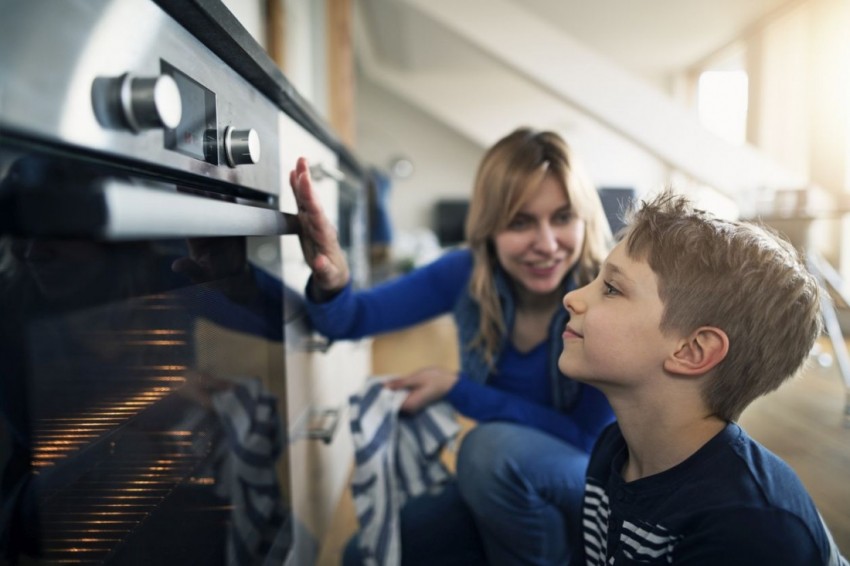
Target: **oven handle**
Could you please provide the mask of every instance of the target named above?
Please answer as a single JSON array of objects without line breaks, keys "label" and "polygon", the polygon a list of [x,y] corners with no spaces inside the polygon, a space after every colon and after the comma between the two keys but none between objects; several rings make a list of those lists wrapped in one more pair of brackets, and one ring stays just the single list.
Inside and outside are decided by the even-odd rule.
[{"label": "oven handle", "polygon": [[102,188],[108,213],[103,237],[117,240],[186,237],[244,236],[265,236],[297,234],[300,226],[296,215],[275,210],[217,200],[179,193],[144,189],[114,181],[107,181]]},{"label": "oven handle", "polygon": [[16,231],[28,236],[93,237],[109,241],[230,236],[266,236],[298,234],[301,226],[296,215],[275,210],[131,184],[117,179],[100,180],[97,186],[84,196],[69,191],[45,193],[38,191],[20,193],[16,200],[18,222]]}]

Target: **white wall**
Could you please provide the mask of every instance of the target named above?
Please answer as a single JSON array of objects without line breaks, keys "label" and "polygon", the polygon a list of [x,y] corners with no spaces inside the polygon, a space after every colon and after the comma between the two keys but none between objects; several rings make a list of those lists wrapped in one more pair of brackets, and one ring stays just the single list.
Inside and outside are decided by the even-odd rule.
[{"label": "white wall", "polygon": [[[416,166],[413,175],[406,179],[394,179],[390,200],[390,213],[395,231],[413,232],[431,227],[433,206],[438,199],[468,198],[471,193],[475,172],[486,147],[470,139],[357,73],[356,98],[356,144],[353,150],[363,164],[387,171],[392,158],[407,156]],[[562,123],[561,132],[582,159],[591,178],[598,186],[631,186],[642,192],[658,189],[666,183],[668,172],[664,165],[634,145],[575,112]],[[286,7],[286,77],[301,95],[323,116],[326,111],[326,88],[324,38],[323,32],[324,2],[303,2],[299,0],[280,0]],[[225,4],[261,45],[265,45],[264,9],[262,0],[224,0]],[[542,126],[525,121],[534,117],[531,107],[525,113],[520,104],[505,110],[516,113],[515,126]]]},{"label": "white wall", "polygon": [[222,2],[258,42],[262,45],[266,45],[264,15],[263,3],[259,0],[222,0]]},{"label": "white wall", "polygon": [[[807,178],[820,190],[807,190],[806,203],[797,210],[782,211],[780,198],[775,201],[778,214],[810,214],[817,218],[799,239],[818,249],[834,265],[840,268],[845,279],[850,279],[850,247],[846,246],[850,227],[842,229],[839,218],[828,213],[831,198],[841,204],[843,193],[850,191],[850,113],[847,102],[850,98],[850,74],[847,69],[850,47],[847,25],[850,20],[850,4],[843,0],[810,0],[784,13],[749,37],[751,83],[754,89],[750,97],[750,136],[752,142]],[[806,187],[787,187],[792,190]]]},{"label": "white wall", "polygon": [[[287,79],[303,98],[307,100],[320,116],[327,116],[327,85],[325,35],[324,29],[326,16],[326,8],[324,0],[275,0],[283,4],[285,16],[285,52],[284,73]],[[265,2],[261,0],[221,0],[224,4],[261,46],[267,47]]]},{"label": "white wall", "polygon": [[356,96],[356,122],[357,154],[365,162],[386,172],[392,159],[397,156],[407,156],[414,164],[414,172],[408,179],[393,179],[389,211],[395,230],[411,230],[430,227],[432,203],[441,198],[467,198],[471,193],[476,166],[484,150],[393,95],[358,76]]},{"label": "white wall", "polygon": [[307,2],[300,0],[277,0],[284,3],[285,15],[285,55],[284,72],[286,77],[304,99],[308,100],[315,110],[323,117],[327,117],[327,61],[325,29],[325,1],[311,0]]},{"label": "white wall", "polygon": [[[356,145],[352,149],[363,164],[387,171],[392,158],[405,155],[416,166],[413,175],[406,179],[394,179],[390,202],[390,213],[394,230],[412,232],[432,227],[432,208],[438,199],[469,198],[478,164],[486,148],[368,79],[358,72],[356,90]],[[657,190],[667,183],[670,173],[665,165],[625,139],[575,111],[564,118],[560,131],[577,152],[596,186],[634,187],[640,193]],[[286,77],[301,95],[323,116],[326,111],[326,78],[324,62],[326,57],[323,32],[324,2],[302,2],[298,0],[279,0],[284,3],[286,16]],[[223,0],[226,5],[261,45],[265,44],[264,6],[262,0]],[[548,124],[534,124],[534,108],[523,109],[520,103],[505,109],[517,115],[513,126],[552,127]]]},{"label": "white wall", "polygon": [[[486,148],[460,134],[358,73],[357,77],[356,106],[357,123],[356,134],[356,154],[367,163],[386,171],[393,157],[400,155],[410,158],[416,167],[410,179],[394,179],[390,207],[394,228],[401,231],[413,231],[430,228],[433,205],[440,198],[468,198],[471,194],[475,173]],[[597,186],[635,187],[639,193],[660,189],[666,182],[668,173],[663,164],[629,142],[587,119],[570,120],[561,132],[582,160],[589,175]],[[540,125],[524,123],[522,107],[512,109],[516,114],[515,127]]]}]

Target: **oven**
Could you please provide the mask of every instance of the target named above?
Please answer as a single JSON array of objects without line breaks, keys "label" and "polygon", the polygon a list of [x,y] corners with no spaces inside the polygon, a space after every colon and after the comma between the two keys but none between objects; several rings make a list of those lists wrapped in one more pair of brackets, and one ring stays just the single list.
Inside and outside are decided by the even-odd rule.
[{"label": "oven", "polygon": [[0,548],[5,564],[283,564],[292,553],[293,539],[284,328],[298,294],[284,284],[281,247],[297,229],[295,218],[280,211],[286,173],[280,169],[279,107],[157,3],[145,0],[0,0],[0,347]]}]

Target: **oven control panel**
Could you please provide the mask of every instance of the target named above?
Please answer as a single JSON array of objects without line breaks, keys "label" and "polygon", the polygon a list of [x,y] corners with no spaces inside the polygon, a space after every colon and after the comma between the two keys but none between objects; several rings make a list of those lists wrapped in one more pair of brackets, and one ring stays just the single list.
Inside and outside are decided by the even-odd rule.
[{"label": "oven control panel", "polygon": [[[232,168],[242,165],[253,165],[259,163],[261,152],[261,139],[255,128],[238,129],[228,124],[220,130],[217,118],[216,93],[164,60],[161,63],[162,73],[152,77],[138,77],[128,73],[114,79],[97,78],[93,90],[94,106],[102,110],[98,118],[103,127],[128,131],[136,134],[149,130],[162,130],[164,135],[164,148],[216,166],[225,163]],[[101,88],[97,88],[99,81],[104,83]]]},{"label": "oven control panel", "polygon": [[[197,177],[200,183],[210,179],[278,196],[283,178],[277,159],[262,159],[262,155],[278,155],[277,125],[280,109],[152,1],[146,0],[91,0],[87,2],[25,3],[16,8],[15,24],[0,34],[0,76],[5,77],[0,92],[0,134],[19,134],[31,140],[58,143],[156,167],[171,169]],[[62,23],[61,33],[43,23],[48,20]]]},{"label": "oven control panel", "polygon": [[154,77],[136,77],[128,73],[117,80],[115,84],[118,96],[116,102],[116,111],[119,111],[129,129],[136,132],[147,129],[160,128],[171,129],[176,128],[181,121],[182,113],[182,103],[181,94],[176,81],[170,75],[161,75]]}]

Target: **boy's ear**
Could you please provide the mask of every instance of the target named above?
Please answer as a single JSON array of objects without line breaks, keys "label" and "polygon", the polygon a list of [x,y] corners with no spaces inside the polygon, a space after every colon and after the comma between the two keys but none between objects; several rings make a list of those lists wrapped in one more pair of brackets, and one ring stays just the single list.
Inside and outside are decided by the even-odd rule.
[{"label": "boy's ear", "polygon": [[716,327],[706,326],[699,328],[680,342],[676,351],[664,361],[664,369],[671,373],[689,376],[694,376],[706,373],[720,363],[728,353],[729,345],[729,339],[724,331]]}]

